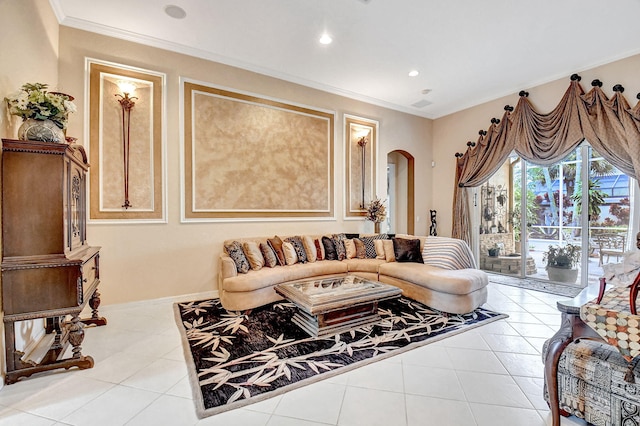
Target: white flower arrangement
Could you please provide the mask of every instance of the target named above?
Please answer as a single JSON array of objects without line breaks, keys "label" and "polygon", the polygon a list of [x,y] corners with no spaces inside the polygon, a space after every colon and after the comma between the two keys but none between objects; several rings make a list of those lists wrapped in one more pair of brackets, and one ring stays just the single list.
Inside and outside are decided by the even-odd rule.
[{"label": "white flower arrangement", "polygon": [[36,83],[27,83],[22,86],[20,91],[5,98],[9,113],[20,117],[24,120],[31,118],[37,120],[51,120],[61,129],[66,129],[67,125],[68,114],[77,111],[76,105],[72,102],[74,98],[66,94],[55,92],[46,92],[48,84]]}]

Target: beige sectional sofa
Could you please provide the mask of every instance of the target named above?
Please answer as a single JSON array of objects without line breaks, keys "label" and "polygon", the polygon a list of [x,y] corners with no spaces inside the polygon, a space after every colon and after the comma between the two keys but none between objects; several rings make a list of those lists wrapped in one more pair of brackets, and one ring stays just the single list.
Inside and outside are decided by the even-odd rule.
[{"label": "beige sectional sofa", "polygon": [[[258,270],[250,270],[246,273],[239,273],[236,263],[224,250],[220,257],[218,282],[219,296],[223,306],[229,310],[247,310],[283,299],[274,290],[274,285],[298,280],[320,278],[340,275],[351,274],[393,285],[403,289],[403,295],[440,311],[459,314],[470,312],[487,301],[488,274],[477,269],[468,247],[463,241],[449,238],[405,235],[397,235],[396,238],[420,240],[420,250],[425,263],[397,262],[388,256],[384,259],[376,258],[351,258],[343,260],[327,260],[270,267],[265,266]],[[241,244],[249,241],[266,244],[268,237],[257,237],[229,240],[224,242],[225,246],[237,241]],[[311,239],[321,239],[323,235],[311,235]],[[287,236],[279,236],[283,241]]]}]

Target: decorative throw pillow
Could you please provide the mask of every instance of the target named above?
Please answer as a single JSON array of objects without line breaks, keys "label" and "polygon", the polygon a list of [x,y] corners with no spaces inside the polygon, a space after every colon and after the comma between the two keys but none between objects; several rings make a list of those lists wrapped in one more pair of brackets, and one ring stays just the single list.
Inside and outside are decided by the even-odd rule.
[{"label": "decorative throw pillow", "polygon": [[345,248],[346,258],[349,259],[356,257],[356,249],[355,244],[353,239],[344,239],[343,242]]},{"label": "decorative throw pillow", "polygon": [[353,240],[355,247],[356,251],[356,255],[355,257],[359,259],[363,259],[368,258],[367,253],[367,251],[364,242],[360,239],[357,238]]},{"label": "decorative throw pillow", "polygon": [[395,256],[393,240],[382,240],[384,249],[385,257],[386,262],[394,262],[396,261]]},{"label": "decorative throw pillow", "polygon": [[265,263],[266,267],[272,268],[278,265],[278,261],[274,252],[270,246],[266,243],[260,243],[260,250],[263,256]]},{"label": "decorative throw pillow", "polygon": [[457,269],[476,268],[476,263],[470,248],[467,243],[463,240],[445,237],[430,236],[426,238],[422,254],[424,263],[444,269],[456,270]]},{"label": "decorative throw pillow", "polygon": [[267,241],[269,245],[274,252],[278,261],[279,265],[283,266],[287,264],[286,263],[282,247],[282,240],[277,236],[273,236],[275,237],[267,240]]},{"label": "decorative throw pillow", "polygon": [[317,259],[317,252],[312,238],[308,236],[304,236],[302,239],[303,244],[306,255],[308,262],[315,262]]},{"label": "decorative throw pillow", "polygon": [[422,256],[422,253],[420,249],[420,239],[393,238],[394,253],[397,262],[405,262],[424,263]]},{"label": "decorative throw pillow", "polygon": [[336,260],[338,259],[335,246],[333,241],[330,237],[323,236],[322,238],[322,242],[324,249],[325,255],[325,259],[328,260]]},{"label": "decorative throw pillow", "polygon": [[250,267],[249,263],[243,251],[242,246],[238,241],[234,241],[229,244],[224,246],[227,253],[233,260],[236,265],[237,271],[241,273],[247,273]]},{"label": "decorative throw pillow", "polygon": [[324,246],[320,239],[315,239],[314,241],[314,245],[316,249],[316,257],[318,261],[322,261],[325,257],[324,252]]},{"label": "decorative throw pillow", "polygon": [[285,241],[291,243],[295,251],[297,256],[298,262],[303,263],[307,263],[307,258],[303,243],[302,238],[298,236],[290,237],[285,239]]},{"label": "decorative throw pillow", "polygon": [[334,234],[330,237],[333,242],[335,247],[337,258],[337,260],[344,260],[346,257],[346,250],[344,245],[344,241],[346,238],[345,234]]},{"label": "decorative throw pillow", "polygon": [[291,243],[287,241],[283,242],[282,247],[285,259],[286,265],[292,265],[298,262],[297,254],[295,249],[292,243]]},{"label": "decorative throw pillow", "polygon": [[366,253],[366,257],[369,258],[375,258],[376,256],[375,245],[374,243],[375,239],[371,237],[361,237],[360,240],[361,240],[365,247]]},{"label": "decorative throw pillow", "polygon": [[378,240],[377,238],[374,242],[376,253],[376,259],[384,260],[386,259],[385,255],[384,244],[383,240]]},{"label": "decorative throw pillow", "polygon": [[252,270],[260,270],[264,266],[265,262],[259,246],[257,242],[249,241],[242,244],[243,250],[248,260]]}]

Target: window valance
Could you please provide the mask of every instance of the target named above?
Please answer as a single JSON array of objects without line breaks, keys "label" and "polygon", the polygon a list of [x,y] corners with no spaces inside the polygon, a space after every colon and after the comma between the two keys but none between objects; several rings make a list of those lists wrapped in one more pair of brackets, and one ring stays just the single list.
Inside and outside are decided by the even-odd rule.
[{"label": "window valance", "polygon": [[602,82],[594,80],[590,91],[585,93],[580,84],[580,76],[573,74],[567,90],[559,103],[551,112],[544,114],[537,112],[528,98],[528,93],[522,90],[516,107],[506,106],[502,119],[492,119],[488,130],[480,132],[477,142],[469,142],[467,152],[456,154],[456,175],[454,192],[452,236],[470,242],[471,231],[467,187],[479,186],[488,180],[500,167],[511,153],[515,152],[526,161],[543,166],[548,166],[564,158],[586,139],[598,153],[624,173],[636,179],[640,178],[640,101],[632,109],[623,95],[624,89],[620,84],[613,87],[614,95],[609,99],[602,89]]}]

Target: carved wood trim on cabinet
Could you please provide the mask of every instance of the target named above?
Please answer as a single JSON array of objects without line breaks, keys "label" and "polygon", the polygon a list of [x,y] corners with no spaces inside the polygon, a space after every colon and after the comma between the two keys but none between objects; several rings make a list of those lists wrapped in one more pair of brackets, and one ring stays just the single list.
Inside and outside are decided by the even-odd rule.
[{"label": "carved wood trim on cabinet", "polygon": [[[91,368],[94,364],[92,357],[82,355],[80,346],[84,337],[83,323],[105,325],[107,320],[98,316],[99,255],[100,247],[89,246],[86,239],[86,173],[89,167],[84,149],[81,145],[2,139],[2,255],[0,268],[2,276],[2,306],[4,313],[7,373],[4,381],[9,384],[35,373],[60,368]],[[15,346],[15,321],[46,318],[46,339],[50,346],[40,360],[28,360]],[[90,300],[93,311],[92,317],[82,321],[78,316]],[[61,359],[70,343],[73,347],[73,356]]]}]

